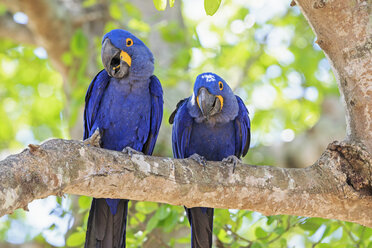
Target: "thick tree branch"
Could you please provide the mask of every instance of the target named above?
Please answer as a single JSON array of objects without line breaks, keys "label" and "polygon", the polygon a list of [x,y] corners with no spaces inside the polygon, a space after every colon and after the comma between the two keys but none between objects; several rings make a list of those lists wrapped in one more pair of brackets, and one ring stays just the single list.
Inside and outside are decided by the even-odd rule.
[{"label": "thick tree branch", "polygon": [[144,201],[162,202],[178,205],[255,210],[267,215],[287,214],[304,216],[330,218],[351,221],[372,227],[372,167],[372,160],[367,151],[357,144],[333,142],[327,149],[315,165],[304,169],[287,169],[265,166],[239,165],[233,174],[231,166],[224,166],[218,162],[209,162],[205,169],[191,160],[181,160],[140,155],[129,157],[123,153],[94,147],[79,141],[54,139],[46,142],[39,146],[33,145],[19,154],[11,156],[0,162],[0,216],[9,213],[20,207],[26,207],[28,203],[35,199],[66,193],[99,197],[122,198]]},{"label": "thick tree branch", "polygon": [[10,39],[18,43],[36,45],[36,42],[34,37],[32,33],[26,25],[19,24],[15,22],[14,22],[12,14],[8,13],[4,13],[6,14],[0,16],[0,37]]},{"label": "thick tree branch", "polygon": [[369,152],[372,154],[372,64],[372,24],[371,20],[372,12],[372,7],[371,0],[336,0],[332,1],[320,0],[295,0],[302,12],[309,22],[318,38],[317,43],[323,50],[329,59],[338,82],[340,91],[344,98],[346,107],[346,113],[348,137],[351,140],[356,140],[363,143],[367,146]]}]

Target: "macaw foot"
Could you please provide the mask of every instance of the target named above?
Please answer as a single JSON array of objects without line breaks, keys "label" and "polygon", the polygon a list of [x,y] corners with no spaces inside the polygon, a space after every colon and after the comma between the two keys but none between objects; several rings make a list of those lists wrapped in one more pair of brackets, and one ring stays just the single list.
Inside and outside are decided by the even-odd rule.
[{"label": "macaw foot", "polygon": [[233,164],[233,172],[234,174],[235,170],[237,164],[242,163],[242,162],[239,158],[234,155],[232,155],[228,156],[229,157],[223,159],[222,162],[225,165],[229,164]]},{"label": "macaw foot", "polygon": [[126,147],[121,151],[124,153],[130,156],[131,157],[134,155],[132,154],[143,155],[145,154],[132,148],[128,146]]},{"label": "macaw foot", "polygon": [[88,138],[83,141],[84,144],[87,145],[91,145],[95,147],[100,147],[101,137],[100,130],[98,127],[93,134]]},{"label": "macaw foot", "polygon": [[204,156],[202,156],[196,153],[195,153],[189,157],[191,159],[195,161],[199,164],[202,165],[204,170],[205,170],[206,166],[206,163],[207,161]]}]

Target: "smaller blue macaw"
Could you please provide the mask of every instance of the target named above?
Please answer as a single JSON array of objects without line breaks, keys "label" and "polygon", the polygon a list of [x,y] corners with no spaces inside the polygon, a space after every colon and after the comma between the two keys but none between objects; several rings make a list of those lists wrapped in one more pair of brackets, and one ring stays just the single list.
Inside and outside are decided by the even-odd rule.
[{"label": "smaller blue macaw", "polygon": [[[225,163],[233,163],[234,167],[241,156],[245,156],[248,151],[250,142],[250,120],[248,115],[248,111],[241,98],[235,95],[226,82],[220,77],[213,73],[203,73],[198,76],[195,82],[192,96],[182,100],[177,104],[177,108],[171,115],[169,121],[173,125],[172,132],[172,143],[173,153],[175,158],[186,158],[190,157],[196,160],[201,164],[205,164],[204,160],[217,161],[222,161]],[[205,248],[212,247],[213,216],[214,212],[212,208],[198,207],[192,208],[185,208],[191,227],[191,239],[192,247]]]}]

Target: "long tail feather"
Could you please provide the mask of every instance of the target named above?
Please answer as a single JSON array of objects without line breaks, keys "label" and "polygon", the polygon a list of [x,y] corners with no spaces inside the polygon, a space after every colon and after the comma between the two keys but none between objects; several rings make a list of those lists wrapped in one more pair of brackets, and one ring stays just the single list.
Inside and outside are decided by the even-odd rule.
[{"label": "long tail feather", "polygon": [[128,204],[128,200],[120,200],[115,215],[113,215],[105,199],[99,199],[93,198],[92,204],[89,215],[86,236],[85,248],[125,248],[126,223],[127,217]]},{"label": "long tail feather", "polygon": [[213,228],[213,219],[214,209],[210,208],[194,207],[196,208],[185,208],[191,227],[191,236],[192,248],[212,248]]}]

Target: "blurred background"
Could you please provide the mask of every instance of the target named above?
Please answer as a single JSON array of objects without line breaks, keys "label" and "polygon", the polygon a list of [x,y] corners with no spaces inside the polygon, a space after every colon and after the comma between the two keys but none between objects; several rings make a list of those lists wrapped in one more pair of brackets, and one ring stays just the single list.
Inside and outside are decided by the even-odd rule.
[{"label": "blurred background", "polygon": [[[178,101],[190,95],[194,79],[199,73],[211,71],[223,77],[244,101],[249,111],[252,124],[251,148],[243,162],[253,164],[286,167],[306,167],[314,163],[331,141],[344,139],[345,133],[345,121],[344,112],[338,89],[328,61],[315,41],[315,36],[297,6],[290,7],[290,0],[224,0],[214,16],[207,16],[202,0],[176,0],[172,9],[168,6],[165,11],[158,11],[155,6],[160,1],[142,0],[58,0],[42,1],[0,0],[0,159],[19,151],[31,143],[38,143],[50,138],[81,139],[83,131],[83,109],[85,92],[92,78],[103,68],[100,57],[101,36],[113,28],[122,28],[128,30],[144,41],[153,52],[156,60],[155,73],[162,83],[165,97],[163,122],[154,155],[172,157],[170,139],[171,126],[167,123],[169,116]],[[214,230],[214,247],[372,247],[372,230],[359,225],[340,221],[292,216],[266,216],[252,211],[216,209],[215,213]],[[0,247],[83,247],[91,197],[66,195],[62,197],[53,196],[29,203],[29,213],[18,209],[12,215],[0,217]],[[156,203],[131,201],[128,222],[127,247],[189,247],[190,231],[183,207]]]}]

